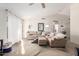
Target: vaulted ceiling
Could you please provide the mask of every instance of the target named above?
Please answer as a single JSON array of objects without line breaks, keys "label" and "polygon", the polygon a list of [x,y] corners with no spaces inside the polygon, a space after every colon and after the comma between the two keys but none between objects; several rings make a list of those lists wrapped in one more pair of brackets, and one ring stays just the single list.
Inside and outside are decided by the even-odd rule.
[{"label": "vaulted ceiling", "polygon": [[29,3],[1,3],[0,6],[0,8],[7,9],[8,9],[12,12],[18,16],[22,18],[26,17],[30,17],[28,16],[33,17],[45,17],[53,15],[58,13],[59,14],[63,14],[69,16],[69,10],[70,12],[69,7],[70,4],[66,3],[45,3],[46,8],[42,8],[42,7],[41,3],[34,3],[34,4],[30,6]]}]

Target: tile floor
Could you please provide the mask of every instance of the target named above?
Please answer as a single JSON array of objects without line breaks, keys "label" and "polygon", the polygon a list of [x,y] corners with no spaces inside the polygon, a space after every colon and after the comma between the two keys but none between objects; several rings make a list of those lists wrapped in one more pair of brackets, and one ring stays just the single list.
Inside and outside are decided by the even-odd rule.
[{"label": "tile floor", "polygon": [[[38,44],[32,43],[33,40],[27,40],[27,39],[21,40],[22,41],[13,45],[12,50],[10,53],[6,53],[6,54],[4,54],[4,56],[74,56],[75,54],[73,52],[74,52],[73,49],[70,46],[69,49],[65,49],[65,48],[52,48],[47,46],[39,46]],[[69,50],[70,52],[66,51]],[[72,52],[72,53],[71,53]]]}]

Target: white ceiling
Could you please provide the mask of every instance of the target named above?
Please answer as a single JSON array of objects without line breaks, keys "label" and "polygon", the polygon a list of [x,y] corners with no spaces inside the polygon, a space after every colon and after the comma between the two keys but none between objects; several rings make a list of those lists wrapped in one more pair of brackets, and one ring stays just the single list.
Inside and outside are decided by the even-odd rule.
[{"label": "white ceiling", "polygon": [[42,7],[40,3],[36,3],[31,6],[30,7],[28,3],[1,3],[0,6],[0,8],[8,9],[12,12],[14,13],[18,16],[22,18],[26,17],[30,17],[28,16],[33,17],[44,17],[58,13],[62,14],[69,15],[69,5],[71,4],[65,3],[45,3],[46,7],[47,8],[42,8]]}]

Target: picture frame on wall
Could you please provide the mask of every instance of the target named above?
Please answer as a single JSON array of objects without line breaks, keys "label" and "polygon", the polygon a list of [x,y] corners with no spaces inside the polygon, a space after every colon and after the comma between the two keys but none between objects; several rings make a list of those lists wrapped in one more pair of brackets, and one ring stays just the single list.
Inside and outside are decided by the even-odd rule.
[{"label": "picture frame on wall", "polygon": [[38,23],[38,31],[44,31],[44,23]]}]

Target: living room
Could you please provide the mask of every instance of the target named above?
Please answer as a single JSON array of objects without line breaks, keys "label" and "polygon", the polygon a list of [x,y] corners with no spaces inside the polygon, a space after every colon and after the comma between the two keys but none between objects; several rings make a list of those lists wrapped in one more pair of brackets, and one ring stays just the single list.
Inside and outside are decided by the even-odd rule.
[{"label": "living room", "polygon": [[[62,3],[3,3],[1,4],[0,5],[0,34],[1,34],[0,38],[2,43],[1,42],[2,46],[1,44],[2,47],[1,50],[2,50],[1,54],[5,56],[73,56],[77,55],[76,49],[73,47],[77,47],[78,49],[78,42],[77,38],[75,41],[73,38],[71,40],[70,37],[71,39],[70,32],[70,21],[72,25],[71,26],[72,29],[71,30],[71,34],[75,33],[74,32],[74,30],[79,31],[73,28],[73,25],[74,27],[78,24],[77,23],[74,25],[75,24],[73,23],[77,21],[74,21],[75,15],[72,15],[76,12],[77,14],[78,10],[76,11],[77,6],[79,6],[78,4]],[[73,35],[71,36],[75,38]],[[77,33],[76,31],[75,35]],[[73,22],[72,20],[73,18]]]}]

